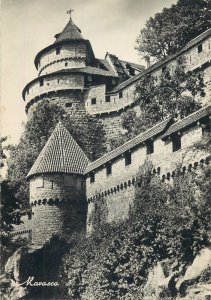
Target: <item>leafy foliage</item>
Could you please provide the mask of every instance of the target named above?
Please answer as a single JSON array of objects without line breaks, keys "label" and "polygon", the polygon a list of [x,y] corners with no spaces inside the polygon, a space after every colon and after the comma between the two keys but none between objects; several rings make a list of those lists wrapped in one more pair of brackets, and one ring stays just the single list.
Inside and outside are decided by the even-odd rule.
[{"label": "leafy foliage", "polygon": [[[89,116],[85,117],[83,116],[80,121],[74,116],[71,117],[66,115],[65,111],[57,105],[46,101],[40,103],[31,117],[25,125],[24,132],[20,140],[19,144],[14,146],[12,145],[9,146],[10,153],[10,157],[8,160],[8,183],[14,194],[23,207],[27,207],[29,200],[29,185],[26,180],[26,176],[36,159],[42,149],[59,121],[62,121],[64,125],[69,131],[90,159],[96,159],[105,150],[103,146],[103,132],[101,124],[96,119]],[[97,151],[93,148],[95,144]]]},{"label": "leafy foliage", "polygon": [[203,75],[201,72],[197,73],[191,71],[185,72],[185,61],[183,57],[180,57],[176,62],[174,69],[168,67],[160,74],[158,76],[151,74],[142,77],[137,86],[135,92],[135,97],[140,109],[139,115],[132,109],[122,114],[122,126],[125,131],[120,135],[118,139],[112,140],[110,141],[112,150],[138,134],[148,129],[158,123],[170,117],[177,119],[183,118],[201,108],[200,97],[205,97]]},{"label": "leafy foliage", "polygon": [[[13,228],[13,224],[17,224],[20,214],[20,208],[16,199],[6,179],[1,179],[1,203],[0,226],[0,234],[1,256],[1,273],[5,263],[8,258],[17,248],[26,243],[24,239],[15,240],[10,237],[9,234]],[[1,163],[0,168],[2,168],[6,165],[7,157],[4,152],[4,148],[5,148],[2,144],[7,140],[7,136],[0,139],[0,155]]]},{"label": "leafy foliage", "polygon": [[[92,220],[95,222],[99,221],[98,228],[96,223],[92,234],[88,237],[83,236],[73,239],[70,253],[64,258],[64,272],[67,279],[68,296],[74,299],[88,299],[92,297],[96,299],[143,299],[145,291],[144,287],[150,267],[158,261],[169,259],[174,267],[174,271],[182,272],[185,266],[192,262],[198,251],[208,243],[207,233],[210,213],[207,209],[209,200],[210,188],[209,179],[210,169],[205,167],[197,172],[184,175],[177,172],[173,184],[166,184],[153,174],[153,165],[147,160],[140,170],[135,188],[136,192],[135,200],[130,212],[129,219],[118,223],[108,224],[100,218],[96,217]],[[95,215],[103,213],[100,205],[95,207]],[[103,210],[107,208],[104,202]]]},{"label": "leafy foliage", "polygon": [[169,55],[174,54],[187,44],[191,40],[206,30],[210,28],[210,19],[207,11],[210,9],[210,1],[206,0],[178,0],[176,4],[174,4],[169,8],[164,8],[162,12],[156,14],[147,21],[144,28],[141,30],[136,42],[136,48],[143,57],[151,58],[153,60],[159,60],[164,58]]}]

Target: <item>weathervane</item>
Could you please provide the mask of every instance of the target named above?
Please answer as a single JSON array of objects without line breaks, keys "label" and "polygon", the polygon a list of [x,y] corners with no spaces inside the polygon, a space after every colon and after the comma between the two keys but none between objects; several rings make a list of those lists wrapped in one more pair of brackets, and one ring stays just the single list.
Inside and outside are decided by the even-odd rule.
[{"label": "weathervane", "polygon": [[70,19],[71,19],[71,13],[75,10],[71,9],[68,11],[67,10],[67,14],[69,14],[70,15]]}]

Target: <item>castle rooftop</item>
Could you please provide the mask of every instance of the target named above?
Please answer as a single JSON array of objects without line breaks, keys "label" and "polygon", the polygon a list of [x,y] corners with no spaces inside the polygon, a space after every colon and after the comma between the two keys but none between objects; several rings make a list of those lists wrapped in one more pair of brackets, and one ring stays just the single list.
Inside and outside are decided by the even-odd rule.
[{"label": "castle rooftop", "polygon": [[151,128],[133,138],[127,142],[113,150],[106,154],[100,158],[89,164],[88,165],[85,171],[85,174],[90,172],[98,168],[102,165],[103,165],[120,156],[127,151],[128,151],[142,143],[162,133],[163,132],[172,124],[173,120],[172,118],[169,118],[157,124]]},{"label": "castle rooftop", "polygon": [[143,77],[160,68],[178,57],[183,54],[188,50],[200,43],[208,37],[211,36],[211,28],[210,28],[187,43],[180,51],[175,54],[167,56],[165,59],[159,61],[152,65],[148,68],[144,70],[141,73],[134,76],[126,80],[115,87],[111,90],[108,94],[116,93],[128,86],[139,80]]},{"label": "castle rooftop", "polygon": [[84,39],[81,33],[81,31],[74,23],[70,17],[70,19],[69,21],[61,33],[55,35],[56,41],[53,43],[57,43],[62,41],[71,40],[77,40]]},{"label": "castle rooftop", "polygon": [[211,104],[200,109],[184,118],[175,123],[166,131],[162,137],[163,140],[176,132],[189,126],[203,118],[210,115],[211,113]]},{"label": "castle rooftop", "polygon": [[35,162],[28,174],[27,178],[37,174],[50,173],[61,173],[82,174],[90,161],[89,160],[83,151],[68,131],[61,122],[59,122]]}]

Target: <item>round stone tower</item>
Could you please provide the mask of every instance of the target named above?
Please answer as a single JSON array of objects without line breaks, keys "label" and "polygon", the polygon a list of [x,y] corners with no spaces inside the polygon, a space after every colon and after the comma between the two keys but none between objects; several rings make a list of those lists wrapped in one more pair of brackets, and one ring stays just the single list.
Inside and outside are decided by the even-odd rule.
[{"label": "round stone tower", "polygon": [[74,232],[85,230],[86,224],[86,216],[87,210],[85,194],[85,178],[83,173],[89,161],[87,157],[79,146],[66,129],[60,122],[55,129],[41,152],[27,176],[30,183],[30,203],[32,207],[32,243],[36,246],[41,246],[51,238],[55,234],[61,236],[67,236]]},{"label": "round stone tower", "polygon": [[23,90],[22,96],[26,104],[25,109],[30,116],[36,109],[38,103],[45,101],[55,103],[64,108],[67,113],[82,121],[83,116],[88,112],[94,112],[98,106],[101,107],[105,102],[105,92],[117,84],[118,79],[118,75],[111,67],[107,60],[96,59],[90,42],[82,36],[80,29],[76,26],[71,18],[61,33],[55,35],[56,39],[54,43],[41,50],[36,56],[34,62],[39,76],[27,84]]},{"label": "round stone tower", "polygon": [[26,103],[26,112],[30,114],[32,112],[36,109],[37,103],[43,100],[49,100],[62,106],[70,114],[76,114],[80,115],[86,112],[83,101],[83,95],[85,90],[85,86],[89,75],[86,66],[94,64],[95,58],[90,42],[86,39],[84,39],[79,28],[74,23],[71,18],[61,33],[55,35],[56,39],[54,43],[40,51],[36,56],[34,62],[39,76],[26,85],[23,91],[23,98]]}]

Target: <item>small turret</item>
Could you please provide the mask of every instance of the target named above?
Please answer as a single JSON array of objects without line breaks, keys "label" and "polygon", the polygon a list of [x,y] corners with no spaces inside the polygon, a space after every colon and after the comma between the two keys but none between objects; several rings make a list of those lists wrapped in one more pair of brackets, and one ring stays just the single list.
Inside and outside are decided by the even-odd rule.
[{"label": "small turret", "polygon": [[71,232],[76,232],[85,229],[86,219],[86,215],[85,180],[83,173],[89,161],[87,157],[80,147],[66,129],[60,122],[55,129],[38,157],[27,176],[30,183],[30,203],[32,207],[32,241],[34,245],[41,246],[55,234],[62,235],[66,235],[70,236]]}]

